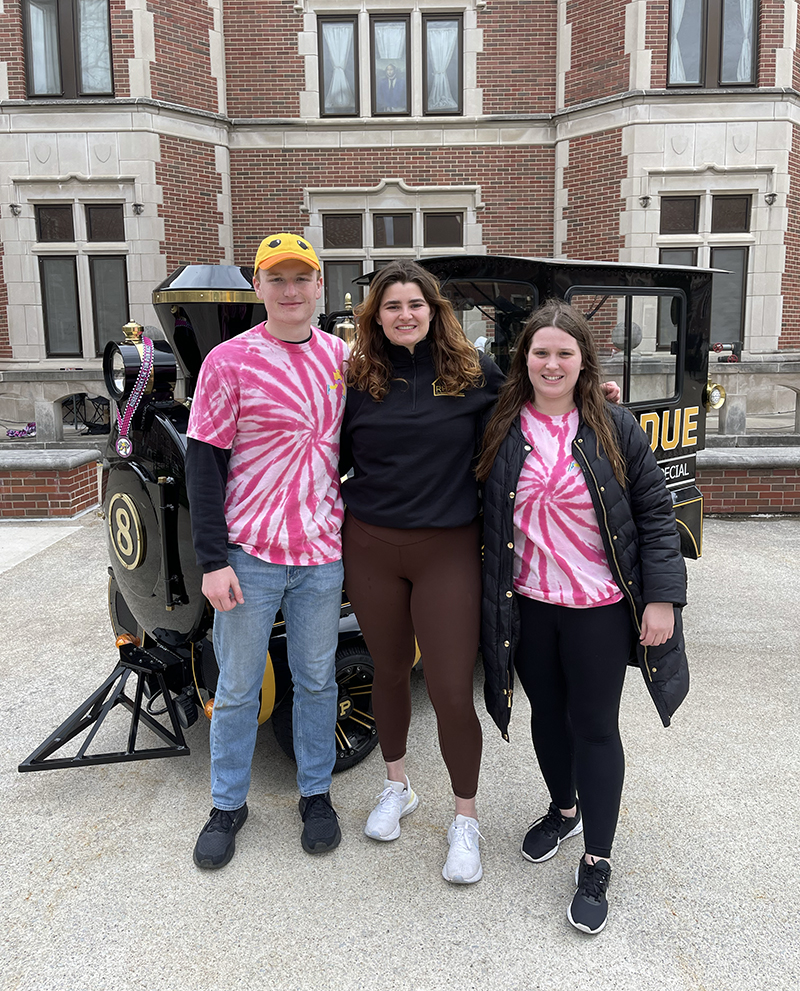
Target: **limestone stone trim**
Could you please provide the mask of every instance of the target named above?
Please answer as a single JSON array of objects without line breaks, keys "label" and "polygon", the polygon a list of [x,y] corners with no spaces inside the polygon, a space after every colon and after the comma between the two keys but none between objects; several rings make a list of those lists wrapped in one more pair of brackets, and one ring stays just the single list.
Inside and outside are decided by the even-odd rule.
[{"label": "limestone stone trim", "polygon": [[[440,146],[444,143],[472,145],[551,145],[557,140],[591,135],[600,132],[635,126],[669,127],[675,130],[709,128],[698,133],[700,144],[691,143],[690,155],[705,152],[699,162],[715,160],[720,141],[725,142],[738,129],[758,128],[757,139],[741,150],[729,151],[745,162],[776,147],[773,134],[789,124],[800,126],[800,101],[793,95],[736,92],[687,97],[677,94],[651,94],[639,92],[566,109],[562,106],[553,114],[522,115],[518,119],[472,116],[453,118],[345,118],[297,121],[279,120],[236,120],[230,135],[230,147],[239,149],[282,148],[324,149],[362,147]],[[660,146],[662,157],[679,164],[684,151],[677,145]]]},{"label": "limestone stone trim", "polygon": [[80,367],[70,369],[63,366],[68,359],[50,359],[26,368],[25,363],[14,363],[13,367],[0,370],[0,419],[5,423],[23,424],[35,419],[37,426],[37,440],[60,440],[63,435],[63,425],[61,412],[61,400],[70,396],[84,393],[89,396],[107,396],[99,359],[81,360]]},{"label": "limestone stone trim", "polygon": [[629,86],[632,91],[649,89],[651,84],[651,73],[652,51],[646,47],[645,41],[646,35],[647,0],[633,0],[626,5],[625,12],[625,53],[630,56]]},{"label": "limestone stone trim", "polygon": [[49,450],[35,449],[33,450],[12,450],[8,451],[0,450],[0,471],[69,471],[87,464],[104,460],[100,450],[89,449],[83,450],[68,449],[62,450]]},{"label": "limestone stone trim", "polygon": [[[3,107],[0,123],[7,133],[0,145],[0,163],[7,161],[13,140],[20,135],[40,135],[45,142],[62,133],[104,135],[132,132],[138,135],[161,134],[237,149],[324,149],[366,147],[440,146],[444,144],[477,145],[553,145],[557,139],[578,137],[635,125],[676,128],[717,127],[716,139],[738,127],[758,126],[758,155],[778,148],[774,137],[789,123],[800,127],[800,101],[792,94],[738,92],[691,95],[637,92],[548,113],[483,117],[477,113],[455,118],[426,118],[238,119],[149,100],[121,100],[91,105],[31,103]],[[31,170],[54,169],[31,159]],[[751,155],[757,143],[751,142],[743,156]],[[713,151],[714,141],[710,132],[706,145]],[[673,154],[662,146],[662,154]],[[85,166],[73,170],[89,172]]]},{"label": "limestone stone trim", "polygon": [[[309,224],[304,230],[305,236],[316,246],[322,263],[335,260],[362,261],[362,271],[369,271],[377,261],[406,256],[410,258],[448,254],[486,254],[486,249],[482,242],[482,227],[479,216],[484,207],[480,185],[413,187],[401,179],[391,178],[370,187],[336,187],[306,188],[303,209],[309,213]],[[464,216],[464,242],[462,248],[425,248],[423,242],[423,215],[430,212],[461,212]],[[359,249],[323,249],[323,218],[324,213],[357,213],[363,216],[363,247]],[[375,248],[373,241],[373,213],[413,213],[413,245],[408,248]]]},{"label": "limestone stone trim", "polygon": [[[725,388],[728,398],[733,401],[743,399],[745,412],[750,415],[784,413],[794,409],[796,414],[800,411],[797,400],[800,389],[800,354],[784,351],[777,355],[774,353],[749,357],[738,363],[718,362],[712,354],[709,368],[709,379],[719,383]],[[796,420],[795,431],[800,433],[800,423]]]},{"label": "limestone stone trim", "polygon": [[[423,213],[457,211],[464,213],[464,243],[462,249],[447,249],[448,254],[482,254],[486,251],[482,243],[482,227],[478,218],[484,206],[479,185],[452,186],[411,186],[402,179],[390,178],[370,187],[335,187],[307,188],[304,192],[304,209],[309,213],[309,223],[304,232],[312,244],[321,246],[323,242],[322,217],[324,213],[349,212],[362,214],[365,218],[363,255],[365,259],[377,260],[407,254],[411,257],[442,254],[443,248],[425,248],[423,244]],[[383,249],[373,246],[372,213],[386,213],[397,212],[414,213],[413,246],[407,249],[389,248]],[[334,259],[338,257],[351,259],[360,252],[350,249],[319,249],[320,257]]]},{"label": "limestone stone trim", "polygon": [[[781,282],[785,260],[784,240],[788,224],[789,158],[796,107],[789,103],[780,103],[761,118],[755,113],[761,102],[703,103],[703,108],[726,109],[727,116],[707,112],[694,121],[684,120],[681,100],[672,105],[672,115],[665,113],[666,105],[652,105],[649,119],[632,122],[623,129],[623,151],[629,164],[621,192],[627,207],[620,217],[620,230],[626,241],[621,260],[636,263],[657,262],[662,247],[696,247],[699,266],[709,266],[712,247],[741,246],[748,248],[744,348],[751,356],[777,350],[782,310]],[[733,234],[711,234],[711,207],[713,195],[741,193],[752,197],[750,232]],[[676,195],[699,195],[701,206],[697,235],[660,235],[660,197]]]},{"label": "limestone stone trim", "polygon": [[797,42],[798,4],[795,0],[787,0],[784,4],[784,23],[783,46],[775,50],[775,78],[771,85],[778,87],[789,88],[793,87],[794,67],[794,61],[796,56]]},{"label": "limestone stone trim", "polygon": [[800,448],[771,447],[757,448],[734,447],[730,448],[709,448],[697,452],[697,469],[750,468],[800,468]]},{"label": "limestone stone trim", "polygon": [[224,251],[223,264],[232,265],[234,261],[233,230],[233,217],[230,168],[230,153],[227,148],[217,145],[215,149],[215,163],[216,169],[221,178],[222,192],[217,195],[217,208],[223,217],[223,223],[218,225],[219,237],[219,242]]},{"label": "limestone stone trim", "polygon": [[555,130],[550,115],[542,115],[539,119],[499,123],[495,121],[461,117],[443,121],[439,118],[409,119],[387,121],[384,117],[371,121],[361,118],[337,120],[335,126],[327,121],[300,126],[280,122],[276,123],[239,123],[230,135],[230,148],[238,150],[278,149],[287,148],[313,150],[328,149],[375,148],[420,146],[435,147],[458,145],[484,146],[489,145],[553,145]]},{"label": "limestone stone trim", "polygon": [[[138,217],[133,210],[133,203],[137,201],[137,177],[133,175],[89,175],[71,172],[65,174],[4,177],[21,211],[10,237],[4,241],[4,250],[17,259],[5,272],[8,295],[9,331],[14,357],[32,362],[46,358],[38,267],[38,257],[50,255],[71,255],[77,258],[78,295],[80,300],[82,349],[84,355],[94,355],[94,329],[88,255],[124,255],[127,260],[129,290],[137,282],[138,268],[130,265],[130,257],[147,251],[148,218]],[[35,209],[38,203],[84,206],[93,202],[118,203],[123,206],[127,239],[119,242],[88,242],[86,238],[84,209],[73,210],[76,239],[74,243],[38,243],[36,237]]]},{"label": "limestone stone trim", "polygon": [[[212,144],[227,144],[231,121],[226,116],[154,101],[120,99],[103,103],[99,101],[89,106],[81,102],[56,104],[40,101],[35,104],[28,102],[4,106],[0,112],[0,127],[15,134],[40,135],[45,141],[62,134],[116,134],[133,132],[137,134],[160,134]],[[44,162],[38,165],[31,161],[34,172],[44,168]],[[0,142],[0,162],[6,159]],[[85,168],[75,167],[75,171],[90,171]],[[53,172],[52,163],[46,171]]]},{"label": "limestone stone trim", "polygon": [[565,96],[566,74],[571,69],[572,25],[567,19],[567,0],[558,0],[557,17],[556,85],[556,110],[563,110],[565,106]]},{"label": "limestone stone trim", "polygon": [[568,202],[569,194],[564,182],[565,169],[569,167],[569,140],[561,140],[556,143],[555,152],[555,207],[554,230],[554,258],[564,257],[563,247],[568,235],[568,222],[563,215]]},{"label": "limestone stone trim", "polygon": [[152,97],[150,66],[156,59],[155,41],[154,15],[148,8],[148,0],[126,0],[126,9],[132,12],[133,40],[135,56],[128,60],[131,97]]},{"label": "limestone stone trim", "polygon": [[209,32],[210,60],[210,70],[217,83],[217,110],[224,115],[227,111],[227,87],[223,23],[223,0],[206,0],[213,14],[213,26]]}]

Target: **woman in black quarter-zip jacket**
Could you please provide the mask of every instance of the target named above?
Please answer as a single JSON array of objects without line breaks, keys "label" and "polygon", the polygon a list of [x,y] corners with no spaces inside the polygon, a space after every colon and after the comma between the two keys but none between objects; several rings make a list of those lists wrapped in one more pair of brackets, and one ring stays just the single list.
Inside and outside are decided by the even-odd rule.
[{"label": "woman in black quarter-zip jacket", "polygon": [[561,841],[585,831],[585,853],[576,872],[577,889],[567,912],[568,920],[583,932],[598,933],[606,924],[611,848],[618,818],[625,760],[617,722],[627,663],[638,663],[665,726],[688,692],[688,673],[679,610],[685,603],[686,577],[671,499],[644,432],[630,412],[604,402],[596,349],[588,324],[578,312],[558,299],[536,310],[523,330],[502,395],[486,430],[476,474],[484,483],[484,584],[482,638],[487,708],[507,740],[515,669],[532,706],[531,727],[535,751],[551,800],[548,812],[531,826],[522,841],[522,855],[536,864],[556,855]]},{"label": "woman in black quarter-zip jacket", "polygon": [[503,375],[491,359],[479,354],[465,336],[436,279],[416,263],[394,261],[375,276],[368,297],[357,311],[357,334],[347,373],[347,400],[342,432],[342,472],[352,468],[352,476],[341,485],[347,510],[343,533],[344,583],[375,664],[373,709],[386,768],[384,785],[364,831],[378,842],[400,837],[400,820],[416,808],[419,800],[406,775],[405,756],[411,709],[410,674],[416,654],[415,635],[423,657],[426,685],[436,713],[440,744],[454,793],[455,816],[448,829],[449,853],[442,872],[448,882],[468,884],[482,878],[476,800],[483,735],[473,704],[473,674],[479,639],[481,582],[478,486],[473,472],[483,421],[497,398]]}]

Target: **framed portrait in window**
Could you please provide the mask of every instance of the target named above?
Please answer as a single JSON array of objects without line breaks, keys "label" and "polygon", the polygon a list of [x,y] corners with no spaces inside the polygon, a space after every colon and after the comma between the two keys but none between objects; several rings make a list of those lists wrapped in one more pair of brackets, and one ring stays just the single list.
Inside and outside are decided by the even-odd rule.
[{"label": "framed portrait in window", "polygon": [[411,110],[410,94],[409,17],[385,15],[371,17],[371,69],[373,115],[409,115]]}]

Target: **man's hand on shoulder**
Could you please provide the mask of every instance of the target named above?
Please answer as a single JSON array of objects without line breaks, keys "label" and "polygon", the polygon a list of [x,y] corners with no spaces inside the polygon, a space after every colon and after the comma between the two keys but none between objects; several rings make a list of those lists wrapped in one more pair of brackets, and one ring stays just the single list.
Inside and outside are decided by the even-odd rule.
[{"label": "man's hand on shoulder", "polygon": [[602,383],[606,401],[613,403],[618,404],[620,400],[621,392],[619,385],[613,381]]},{"label": "man's hand on shoulder", "polygon": [[205,574],[202,581],[202,592],[216,610],[225,611],[230,611],[238,604],[244,604],[244,598],[236,575],[232,567],[227,567]]}]

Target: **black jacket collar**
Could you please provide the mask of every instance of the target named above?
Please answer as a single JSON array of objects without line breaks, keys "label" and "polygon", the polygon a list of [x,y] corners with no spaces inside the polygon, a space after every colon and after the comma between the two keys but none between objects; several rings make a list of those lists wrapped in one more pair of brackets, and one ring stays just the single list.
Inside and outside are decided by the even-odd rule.
[{"label": "black jacket collar", "polygon": [[386,344],[387,354],[394,369],[409,368],[413,365],[418,365],[423,362],[432,362],[432,356],[430,341],[426,338],[416,344],[413,354],[405,346],[393,344],[387,340]]}]

